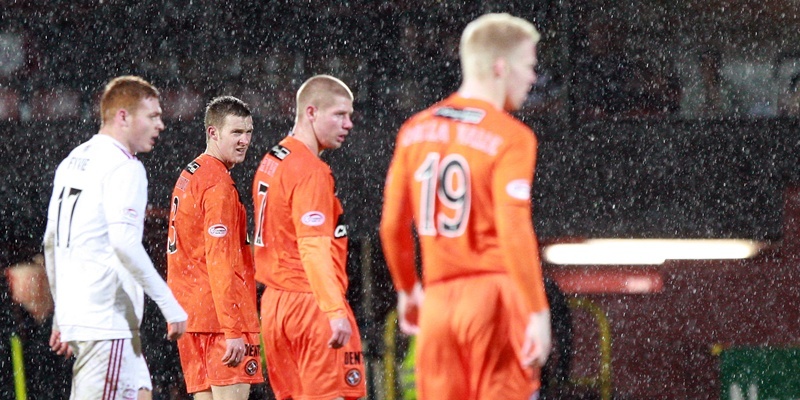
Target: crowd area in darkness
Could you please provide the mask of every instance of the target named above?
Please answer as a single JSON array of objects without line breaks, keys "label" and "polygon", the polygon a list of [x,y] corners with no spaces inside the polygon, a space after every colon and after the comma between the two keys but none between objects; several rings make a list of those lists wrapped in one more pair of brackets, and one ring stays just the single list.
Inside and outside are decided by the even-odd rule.
[{"label": "crowd area in darkness", "polygon": [[[458,82],[457,34],[469,17],[499,7],[490,1],[457,3],[427,1],[378,3],[360,0],[315,7],[297,7],[289,2],[219,4],[203,0],[175,0],[167,2],[68,2],[59,7],[19,1],[0,12],[0,119],[46,119],[91,118],[99,87],[109,76],[130,73],[146,76],[164,90],[167,117],[186,118],[199,112],[207,99],[222,93],[237,93],[264,115],[284,113],[292,107],[293,90],[310,72],[327,71],[355,84],[357,101],[378,108],[414,111],[450,92]],[[548,2],[532,6],[519,0],[501,7],[535,21],[544,33],[539,79],[528,109],[583,119],[612,118],[696,118],[793,116],[800,114],[800,52],[788,41],[770,41],[766,47],[746,42],[759,35],[746,31],[718,37],[693,29],[674,29],[684,24],[662,4],[648,18],[645,13],[626,16],[626,10],[579,8],[567,19],[563,8]],[[711,31],[724,20],[714,20],[704,29]]]}]

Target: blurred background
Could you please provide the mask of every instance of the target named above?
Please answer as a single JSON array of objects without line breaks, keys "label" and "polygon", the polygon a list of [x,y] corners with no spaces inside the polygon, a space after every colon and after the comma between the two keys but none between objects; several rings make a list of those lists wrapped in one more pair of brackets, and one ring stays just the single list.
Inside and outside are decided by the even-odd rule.
[{"label": "blurred background", "polygon": [[[758,253],[741,260],[675,260],[653,265],[561,265],[545,259],[545,273],[552,280],[551,303],[560,310],[562,343],[554,350],[556,365],[549,398],[734,398],[754,386],[763,396],[781,385],[736,381],[723,361],[751,350],[769,366],[793,359],[793,348],[800,340],[795,236],[800,143],[800,3],[796,0],[723,0],[373,1],[86,1],[0,0],[0,155],[0,222],[0,263],[6,272],[1,283],[0,370],[11,371],[11,336],[23,339],[28,398],[67,398],[69,366],[51,355],[41,339],[49,335],[47,300],[13,298],[13,286],[43,282],[37,262],[55,165],[73,148],[98,131],[98,97],[108,79],[124,74],[142,75],[160,88],[167,127],[153,152],[142,156],[151,185],[146,241],[156,265],[163,270],[167,200],[181,168],[204,149],[202,120],[205,103],[217,95],[235,95],[254,107],[255,133],[246,162],[232,170],[247,206],[253,172],[264,151],[289,132],[293,122],[294,93],[302,81],[317,73],[331,73],[348,83],[356,95],[355,129],[343,148],[323,156],[332,166],[350,225],[350,298],[365,337],[365,354],[372,366],[370,398],[411,396],[399,378],[408,338],[390,336],[394,297],[377,240],[383,182],[397,128],[408,117],[457,89],[460,79],[457,42],[466,23],[486,12],[505,11],[532,21],[543,34],[539,49],[538,81],[519,117],[536,131],[539,142],[533,218],[542,247],[597,238],[648,239],[744,239],[758,244]],[[163,320],[150,302],[143,330],[152,333],[148,357],[156,386],[155,398],[180,398],[181,379],[173,346],[163,341]],[[1,374],[0,398],[14,398],[14,375]],[[788,369],[776,379],[787,383],[794,370]],[[269,397],[268,389],[252,397]]]}]

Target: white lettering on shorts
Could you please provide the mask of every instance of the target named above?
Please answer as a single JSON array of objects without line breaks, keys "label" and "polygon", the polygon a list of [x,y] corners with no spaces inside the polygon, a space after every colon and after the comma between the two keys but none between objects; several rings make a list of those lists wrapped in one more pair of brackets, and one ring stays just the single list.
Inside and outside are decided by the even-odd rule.
[{"label": "white lettering on shorts", "polygon": [[318,211],[310,211],[306,213],[301,217],[301,221],[304,225],[311,226],[318,226],[322,225],[325,221],[325,215]]}]

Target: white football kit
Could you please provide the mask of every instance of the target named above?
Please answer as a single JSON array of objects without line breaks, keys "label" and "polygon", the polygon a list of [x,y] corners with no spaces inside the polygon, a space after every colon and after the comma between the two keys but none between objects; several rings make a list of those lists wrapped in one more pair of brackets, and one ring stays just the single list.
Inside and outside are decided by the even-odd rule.
[{"label": "white football kit", "polygon": [[[133,350],[148,379],[142,383],[140,370],[135,378],[134,387],[150,388],[149,378],[141,352],[136,350],[144,306],[143,291],[157,303],[168,323],[184,321],[188,318],[153,265],[141,244],[147,198],[147,179],[143,164],[120,143],[108,135],[98,134],[76,148],[61,162],[56,171],[44,242],[47,273],[55,304],[54,330],[61,330],[61,341],[70,343],[77,356],[76,365],[90,365],[98,357],[80,353],[86,342],[120,339]],[[73,385],[91,381],[102,390],[107,373],[120,374],[109,370],[107,356],[103,370],[92,372],[92,376],[82,376],[76,367]],[[124,389],[109,397],[107,391],[102,398],[120,398]],[[126,376],[120,376],[124,387]]]}]

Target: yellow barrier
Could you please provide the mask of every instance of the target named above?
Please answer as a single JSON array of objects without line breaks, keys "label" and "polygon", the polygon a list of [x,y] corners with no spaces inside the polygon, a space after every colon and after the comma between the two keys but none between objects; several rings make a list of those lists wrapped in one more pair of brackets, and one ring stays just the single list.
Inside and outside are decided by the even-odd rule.
[{"label": "yellow barrier", "polygon": [[397,316],[396,310],[392,310],[387,317],[383,337],[385,346],[384,363],[384,378],[385,386],[384,390],[385,400],[396,400],[396,372],[395,368],[396,354],[396,338]]},{"label": "yellow barrier", "polygon": [[20,337],[16,333],[12,334],[10,339],[11,345],[12,365],[13,371],[16,400],[27,400],[27,394],[23,354],[22,343]]},{"label": "yellow barrier", "polygon": [[578,385],[594,387],[599,388],[600,396],[601,400],[610,400],[612,396],[611,350],[611,333],[610,324],[604,311],[595,304],[589,300],[584,298],[572,298],[568,300],[569,307],[573,309],[582,309],[590,313],[595,319],[599,334],[600,369],[598,375],[594,377],[584,377],[573,379],[573,382]]}]

